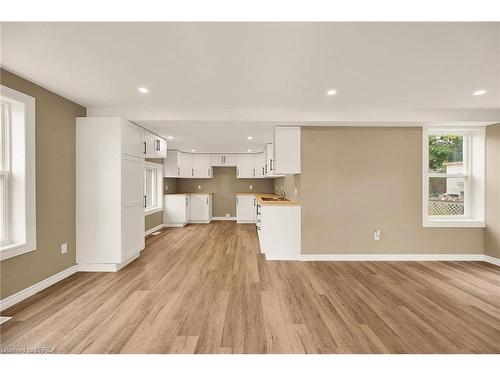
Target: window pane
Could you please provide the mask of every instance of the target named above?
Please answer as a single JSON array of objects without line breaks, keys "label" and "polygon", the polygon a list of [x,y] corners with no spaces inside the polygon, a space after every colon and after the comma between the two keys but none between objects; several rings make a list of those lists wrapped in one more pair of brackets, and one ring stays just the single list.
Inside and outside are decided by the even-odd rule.
[{"label": "window pane", "polygon": [[146,204],[146,208],[148,208],[152,207],[152,190],[153,182],[152,184],[153,178],[153,171],[150,169],[146,169],[145,172],[145,186]]},{"label": "window pane", "polygon": [[453,216],[456,215],[464,215],[464,204],[465,188],[466,178],[455,178],[431,177],[429,180],[429,215]]},{"label": "window pane", "polygon": [[429,138],[429,169],[430,173],[446,173],[450,174],[465,173],[465,170],[463,160],[463,136],[459,135],[431,135]]}]

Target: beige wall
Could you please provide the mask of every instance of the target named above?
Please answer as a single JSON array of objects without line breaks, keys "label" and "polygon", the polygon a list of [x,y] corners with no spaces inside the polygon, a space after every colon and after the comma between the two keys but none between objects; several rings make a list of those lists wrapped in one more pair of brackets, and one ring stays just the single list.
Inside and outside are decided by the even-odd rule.
[{"label": "beige wall", "polygon": [[498,258],[500,258],[500,124],[488,126],[486,130],[486,216],[485,241],[485,254]]},{"label": "beige wall", "polygon": [[[422,228],[422,128],[350,127],[308,127],[302,129],[302,174],[300,178],[302,215],[302,253],[483,253],[483,228]],[[374,241],[372,236],[375,229],[381,230],[381,241]]]},{"label": "beige wall", "polygon": [[[156,213],[145,216],[145,231],[147,231],[163,223],[163,211],[161,211]],[[163,164],[163,159],[161,158],[146,158],[146,161],[149,162],[159,164]]]},{"label": "beige wall", "polygon": [[145,216],[145,230],[147,231],[163,223],[163,211],[161,211]]},{"label": "beige wall", "polygon": [[[213,193],[213,216],[218,217],[222,217],[229,213],[232,217],[236,216],[236,207],[235,198],[237,192],[271,193],[273,189],[272,179],[240,179],[236,178],[236,167],[213,167],[213,178],[209,179],[177,179],[177,185],[176,187],[177,193],[193,193],[191,192]],[[202,189],[197,189],[199,184]],[[251,184],[254,189],[249,189]]]},{"label": "beige wall", "polygon": [[285,193],[287,198],[293,200],[300,201],[300,183],[301,175],[285,175],[284,177],[274,178],[274,184],[273,188],[275,193],[280,194],[283,190]]},{"label": "beige wall", "polygon": [[[0,263],[1,276],[1,295],[2,299],[76,264],[75,239],[75,197],[76,193],[75,166],[75,131],[76,117],[87,116],[85,108],[2,69],[0,73],[1,84],[36,98],[36,195],[37,247],[35,251],[5,260]],[[60,246],[64,242],[68,242],[68,252],[61,255]]]},{"label": "beige wall", "polygon": [[164,193],[167,194],[175,194],[177,191],[177,179],[175,178],[164,178]]}]

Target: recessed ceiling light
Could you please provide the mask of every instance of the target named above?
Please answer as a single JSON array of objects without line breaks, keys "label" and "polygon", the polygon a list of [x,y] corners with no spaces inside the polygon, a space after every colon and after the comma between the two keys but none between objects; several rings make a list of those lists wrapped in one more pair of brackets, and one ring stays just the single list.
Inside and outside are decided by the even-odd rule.
[{"label": "recessed ceiling light", "polygon": [[248,140],[252,140],[253,138],[253,136],[248,136],[247,138]]},{"label": "recessed ceiling light", "polygon": [[327,91],[327,95],[330,96],[332,96],[336,94],[337,92],[337,90],[335,89],[331,89]]},{"label": "recessed ceiling light", "polygon": [[175,137],[172,136],[167,136],[167,139],[171,140]]},{"label": "recessed ceiling light", "polygon": [[484,90],[478,90],[474,92],[473,95],[475,96],[479,96],[483,95],[488,91]]},{"label": "recessed ceiling light", "polygon": [[143,87],[139,87],[138,90],[139,92],[145,94],[146,92],[147,94],[149,90],[147,88]]},{"label": "recessed ceiling light", "polygon": [[196,150],[195,149],[191,149],[191,152],[196,152]]},{"label": "recessed ceiling light", "polygon": [[252,150],[250,149],[247,150],[248,152],[252,152]]}]

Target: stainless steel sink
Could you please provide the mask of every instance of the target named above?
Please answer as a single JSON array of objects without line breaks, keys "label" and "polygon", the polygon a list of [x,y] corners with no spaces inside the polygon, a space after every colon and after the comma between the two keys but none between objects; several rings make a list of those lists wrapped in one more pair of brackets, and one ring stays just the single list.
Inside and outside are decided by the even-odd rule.
[{"label": "stainless steel sink", "polygon": [[262,201],[286,201],[288,200],[280,197],[261,197]]}]

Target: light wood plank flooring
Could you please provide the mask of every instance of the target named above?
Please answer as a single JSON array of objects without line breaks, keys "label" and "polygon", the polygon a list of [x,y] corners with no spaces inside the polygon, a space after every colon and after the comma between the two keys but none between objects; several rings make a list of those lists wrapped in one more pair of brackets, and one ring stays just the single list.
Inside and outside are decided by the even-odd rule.
[{"label": "light wood plank flooring", "polygon": [[147,247],[138,259],[117,273],[78,273],[2,313],[13,317],[1,326],[1,347],[54,347],[56,353],[500,353],[500,268],[483,262],[286,262],[266,261],[259,251],[255,225],[237,225],[233,222],[215,222],[211,224],[165,229],[161,235],[147,238]]}]

